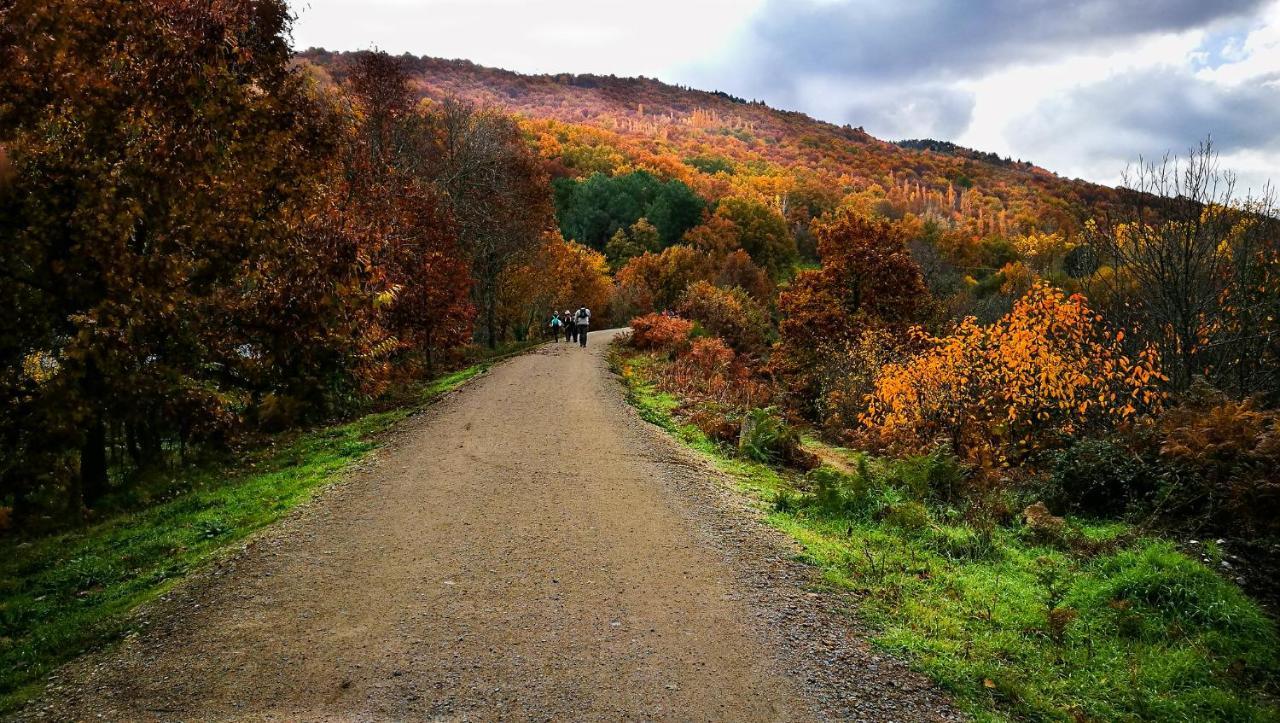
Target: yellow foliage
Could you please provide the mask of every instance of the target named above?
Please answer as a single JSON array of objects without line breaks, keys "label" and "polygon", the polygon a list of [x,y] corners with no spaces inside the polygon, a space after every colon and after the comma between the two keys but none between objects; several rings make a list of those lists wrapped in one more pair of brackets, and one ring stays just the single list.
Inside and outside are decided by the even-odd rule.
[{"label": "yellow foliage", "polygon": [[1160,404],[1162,375],[1155,352],[1149,347],[1132,358],[1122,350],[1123,333],[1109,331],[1080,295],[1069,296],[1043,282],[1036,283],[1009,314],[990,326],[979,325],[974,318],[965,319],[950,336],[934,338],[917,329],[913,333],[926,350],[903,363],[887,365],[881,370],[861,421],[886,446],[915,451],[927,449],[941,438],[951,443],[958,453],[984,466],[998,466],[1075,435],[1115,424]]}]

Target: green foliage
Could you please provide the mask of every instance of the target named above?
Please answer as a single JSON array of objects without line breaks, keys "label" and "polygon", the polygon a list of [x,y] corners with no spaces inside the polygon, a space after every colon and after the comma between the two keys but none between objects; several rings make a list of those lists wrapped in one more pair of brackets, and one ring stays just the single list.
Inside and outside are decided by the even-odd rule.
[{"label": "green foliage", "polygon": [[1161,481],[1163,470],[1157,465],[1147,461],[1120,442],[1104,439],[1083,439],[1075,442],[1068,448],[1051,453],[1049,457],[1048,492],[1057,503],[1056,508],[1091,515],[1115,514],[1126,509],[1130,504],[1150,494]]},{"label": "green foliage", "polygon": [[769,273],[773,279],[780,279],[789,274],[798,256],[795,239],[791,233],[783,216],[775,210],[759,202],[742,198],[728,198],[720,201],[715,213],[729,220],[737,227],[737,244],[749,254],[754,262]]},{"label": "green foliage", "polygon": [[604,252],[611,268],[616,271],[633,258],[648,252],[655,253],[662,251],[662,244],[660,235],[655,227],[642,217],[627,229],[620,229],[613,234],[604,248]]},{"label": "green foliage", "polygon": [[723,173],[731,175],[734,173],[734,167],[732,162],[728,159],[722,156],[712,155],[700,155],[691,157],[685,159],[685,163],[703,173],[710,174]]},{"label": "green foliage", "polygon": [[779,416],[775,408],[759,408],[750,410],[743,421],[738,443],[738,451],[745,458],[762,463],[783,464],[796,460],[800,441],[799,433]]},{"label": "green foliage", "polygon": [[636,171],[622,176],[608,176],[596,173],[581,181],[568,178],[555,179],[554,186],[556,211],[563,236],[603,251],[608,241],[620,230],[629,228],[643,217],[656,227],[663,246],[673,244],[700,220],[705,204],[688,186],[678,180],[661,181],[646,171]]}]

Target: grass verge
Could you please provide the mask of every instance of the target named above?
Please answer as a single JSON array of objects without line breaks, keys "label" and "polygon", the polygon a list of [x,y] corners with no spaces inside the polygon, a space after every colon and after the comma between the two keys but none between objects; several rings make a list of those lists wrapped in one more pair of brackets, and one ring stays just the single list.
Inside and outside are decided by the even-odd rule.
[{"label": "grass verge", "polygon": [[676,416],[679,400],[655,386],[663,361],[616,349],[612,361],[627,385],[628,398],[644,417],[706,455],[765,511],[767,521],[803,544],[806,560],[822,569],[827,580],[858,592],[861,616],[877,632],[873,641],[933,678],[976,720],[1061,720],[1280,721],[1275,697],[1280,683],[1280,644],[1274,623],[1234,585],[1160,539],[1138,537],[1125,523],[1071,519],[1061,535],[1016,524],[976,524],[963,511],[929,500],[929,484],[950,474],[949,460],[930,456],[890,461],[811,442],[820,458],[830,461],[817,471],[802,475],[739,458]]},{"label": "grass verge", "polygon": [[345,470],[380,444],[378,436],[422,406],[486,371],[493,359],[431,380],[414,391],[414,400],[401,408],[367,415],[353,421],[292,436],[291,440],[257,451],[235,468],[218,465],[181,471],[184,479],[172,481],[168,500],[63,533],[25,541],[13,538],[0,540],[0,715],[11,712],[41,691],[45,677],[58,666],[83,653],[117,640],[130,630],[130,611],[165,592],[182,578],[314,496],[322,488],[340,479]]}]

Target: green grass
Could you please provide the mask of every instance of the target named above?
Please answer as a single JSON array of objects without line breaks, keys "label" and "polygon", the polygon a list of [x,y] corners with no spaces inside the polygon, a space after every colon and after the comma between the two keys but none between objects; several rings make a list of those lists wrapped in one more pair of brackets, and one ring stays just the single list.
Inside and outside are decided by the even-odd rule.
[{"label": "green grass", "polygon": [[247,462],[232,470],[220,465],[187,470],[169,486],[180,491],[166,501],[63,533],[27,541],[11,538],[0,542],[0,714],[11,711],[39,692],[46,676],[56,667],[82,653],[119,639],[131,629],[129,612],[166,591],[185,576],[226,552],[231,546],[273,522],[329,484],[341,479],[345,469],[379,445],[379,435],[416,409],[484,372],[491,362],[484,362],[434,379],[413,392],[415,399],[407,407],[367,415],[348,423],[308,432],[252,454]]},{"label": "green grass", "polygon": [[963,513],[929,500],[926,487],[952,475],[945,459],[929,456],[903,460],[876,459],[850,450],[814,445],[816,451],[840,465],[803,475],[739,459],[674,416],[679,401],[655,388],[656,362],[651,357],[615,352],[614,363],[626,379],[630,400],[644,416],[710,457],[766,514],[766,520],[802,544],[807,561],[821,568],[828,581],[859,593],[859,615],[877,631],[874,642],[933,678],[976,720],[1065,720],[1280,721],[1275,697],[1280,679],[1280,643],[1274,623],[1234,585],[1160,539],[1140,538],[1123,522],[1070,520],[1070,534],[1047,538],[1019,524],[974,526]]}]

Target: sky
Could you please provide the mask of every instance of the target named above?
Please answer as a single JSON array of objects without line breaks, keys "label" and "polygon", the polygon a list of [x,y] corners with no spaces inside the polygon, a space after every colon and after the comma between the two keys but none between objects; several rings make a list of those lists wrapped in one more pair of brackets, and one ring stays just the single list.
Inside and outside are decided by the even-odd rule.
[{"label": "sky", "polygon": [[343,50],[374,49],[460,59],[527,73],[593,73],[651,77],[708,90],[720,90],[839,124],[858,126],[883,139],[934,138],[1033,162],[1068,177],[1115,185],[1130,163],[1185,152],[1211,135],[1224,168],[1239,174],[1239,189],[1259,191],[1270,178],[1280,185],[1280,0],[649,0],[645,2],[605,0],[293,0],[295,46]]}]

